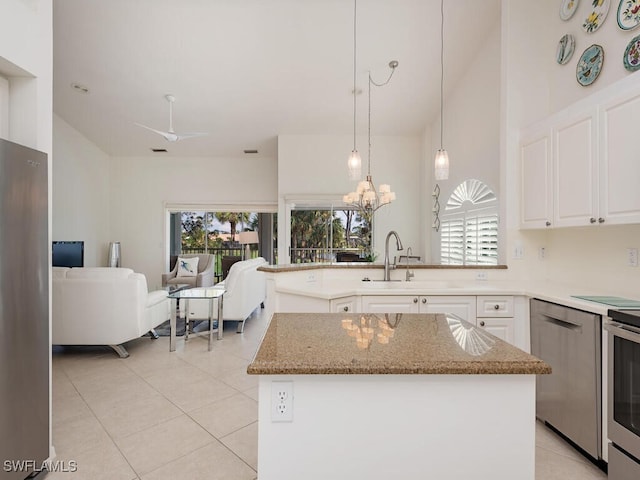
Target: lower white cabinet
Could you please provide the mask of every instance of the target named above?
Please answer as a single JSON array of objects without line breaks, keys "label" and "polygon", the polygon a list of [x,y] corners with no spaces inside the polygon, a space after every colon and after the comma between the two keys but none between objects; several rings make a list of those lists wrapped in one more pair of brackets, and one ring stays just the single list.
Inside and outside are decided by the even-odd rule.
[{"label": "lower white cabinet", "polygon": [[491,334],[511,344],[515,344],[514,300],[513,296],[477,296],[477,316],[476,325]]},{"label": "lower white cabinet", "polygon": [[431,296],[409,295],[371,295],[369,296],[362,296],[362,312],[367,313],[452,313],[469,322],[475,323],[476,313],[476,296]]},{"label": "lower white cabinet", "polygon": [[357,307],[357,297],[353,296],[348,296],[350,297],[346,297],[330,300],[330,313],[358,313],[359,309]]}]

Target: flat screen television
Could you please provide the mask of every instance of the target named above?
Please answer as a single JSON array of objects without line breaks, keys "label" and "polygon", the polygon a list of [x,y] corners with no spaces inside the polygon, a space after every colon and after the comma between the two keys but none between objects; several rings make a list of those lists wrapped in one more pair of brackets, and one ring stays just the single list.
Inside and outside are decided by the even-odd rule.
[{"label": "flat screen television", "polygon": [[52,241],[52,265],[55,267],[84,267],[84,241]]}]

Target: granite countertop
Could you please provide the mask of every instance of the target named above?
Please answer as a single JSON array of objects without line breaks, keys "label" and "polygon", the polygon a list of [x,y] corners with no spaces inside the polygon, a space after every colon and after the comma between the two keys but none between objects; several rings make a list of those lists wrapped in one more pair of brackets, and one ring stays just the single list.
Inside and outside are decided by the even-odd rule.
[{"label": "granite countertop", "polygon": [[386,314],[274,313],[258,351],[247,370],[249,374],[267,375],[290,374],[540,374],[551,373],[551,367],[541,360],[497,338],[453,315],[437,314]]},{"label": "granite countertop", "polygon": [[[292,264],[270,265],[263,265],[257,270],[272,273],[278,273],[325,269],[384,269],[384,263],[358,262],[334,262],[332,263],[306,263]],[[408,265],[399,262],[395,268],[400,269],[410,268],[411,270],[418,269],[465,270],[507,270],[507,265],[481,265],[475,266],[461,265],[424,264],[416,263],[412,263]]]}]

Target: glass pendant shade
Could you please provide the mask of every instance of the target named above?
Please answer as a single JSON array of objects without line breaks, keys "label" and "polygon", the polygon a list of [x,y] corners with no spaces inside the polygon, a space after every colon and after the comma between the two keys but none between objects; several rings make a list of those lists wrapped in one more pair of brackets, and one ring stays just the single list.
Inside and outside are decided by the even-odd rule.
[{"label": "glass pendant shade", "polygon": [[348,159],[348,169],[349,181],[355,181],[360,180],[361,176],[362,164],[361,156],[357,150],[353,150],[350,155]]},{"label": "glass pendant shade", "polygon": [[441,148],[437,152],[435,158],[435,180],[447,180],[449,176],[449,160],[447,151]]}]

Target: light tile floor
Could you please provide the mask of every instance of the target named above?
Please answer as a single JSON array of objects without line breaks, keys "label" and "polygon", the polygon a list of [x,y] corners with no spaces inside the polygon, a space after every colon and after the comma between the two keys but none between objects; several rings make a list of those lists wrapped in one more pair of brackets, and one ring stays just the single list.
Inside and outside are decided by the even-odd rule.
[{"label": "light tile floor", "polygon": [[[169,353],[167,336],[156,340],[142,338],[126,344],[131,357],[121,360],[107,347],[55,348],[53,356],[53,441],[59,460],[75,460],[79,469],[74,473],[49,473],[47,479],[70,478],[80,480],[125,480],[198,479],[252,480],[257,478],[257,378],[246,374],[246,367],[254,355],[268,322],[264,312],[258,309],[247,321],[243,335],[235,334],[235,323],[230,322],[222,341],[215,341],[213,351],[208,352],[206,337],[190,337],[188,344],[179,338],[176,353]],[[538,423],[536,433],[536,480],[580,480],[603,479],[607,476],[543,425]]]}]

